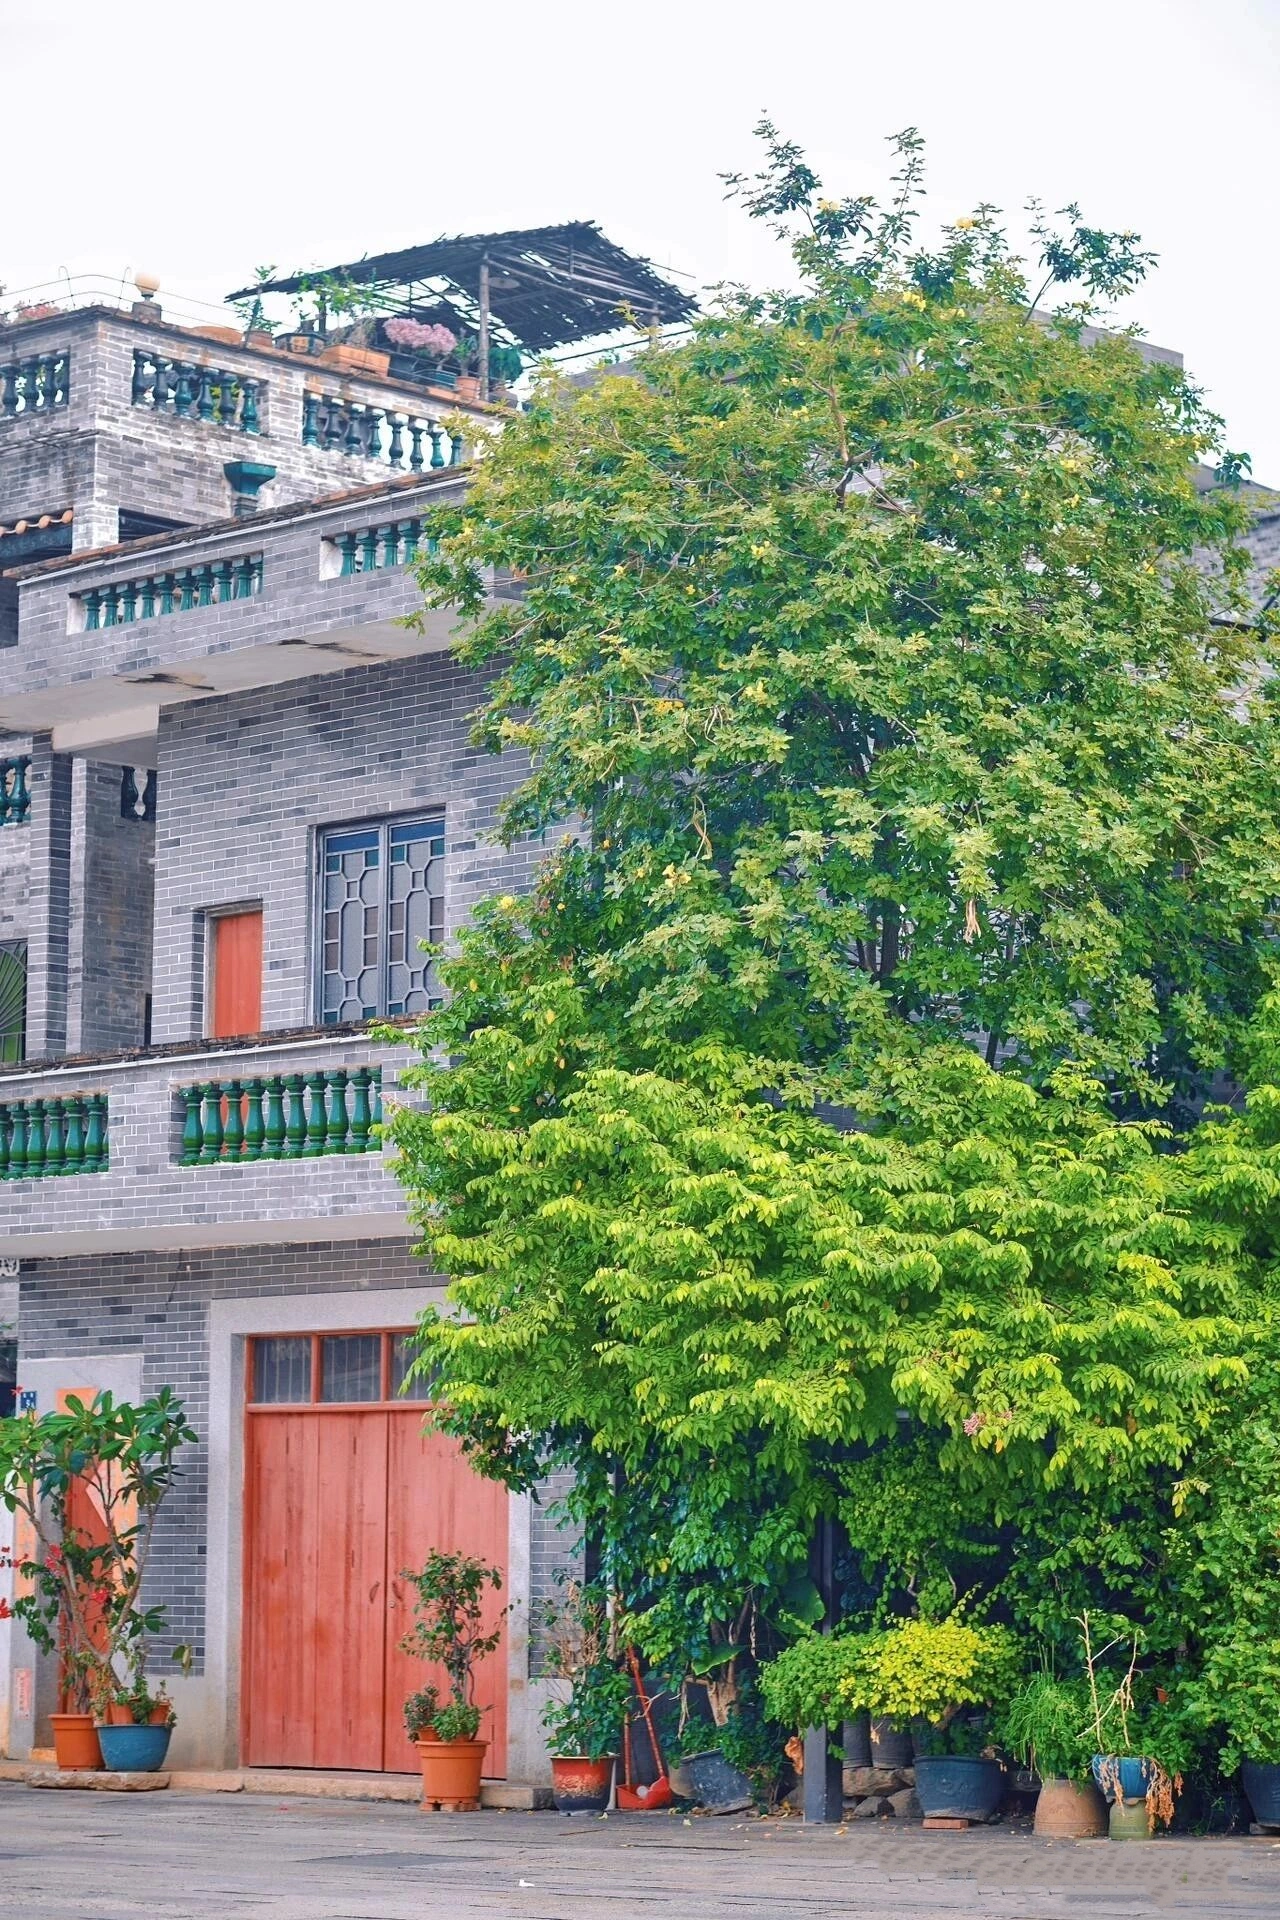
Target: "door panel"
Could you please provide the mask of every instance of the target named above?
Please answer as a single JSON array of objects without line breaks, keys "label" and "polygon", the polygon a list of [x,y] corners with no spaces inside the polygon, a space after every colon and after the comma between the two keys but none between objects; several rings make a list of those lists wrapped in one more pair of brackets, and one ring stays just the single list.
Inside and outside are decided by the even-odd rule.
[{"label": "door panel", "polygon": [[259,1033],[262,1029],[263,916],[261,909],[211,917],[212,930],[211,989],[209,1038],[227,1038]]},{"label": "door panel", "polygon": [[247,1764],[377,1770],[382,1766],[381,1724],[386,1611],[385,1582],[387,1414],[381,1410],[316,1415],[283,1411],[250,1415],[246,1470],[245,1617],[246,1755]]},{"label": "door panel", "polygon": [[[444,1674],[401,1651],[398,1643],[413,1621],[413,1591],[400,1576],[400,1568],[420,1566],[432,1548],[473,1554],[503,1570],[504,1590],[489,1600],[487,1628],[493,1624],[507,1599],[508,1493],[499,1483],[483,1479],[467,1464],[457,1443],[445,1435],[422,1432],[422,1407],[397,1409],[390,1413],[388,1493],[387,1560],[390,1599],[386,1647],[385,1769],[411,1772],[418,1759],[404,1732],[402,1710],[405,1697],[428,1683],[445,1688]],[[485,1708],[479,1737],[490,1743],[484,1762],[485,1777],[502,1778],[506,1775],[507,1645],[505,1629],[500,1645],[477,1669],[476,1701]]]}]

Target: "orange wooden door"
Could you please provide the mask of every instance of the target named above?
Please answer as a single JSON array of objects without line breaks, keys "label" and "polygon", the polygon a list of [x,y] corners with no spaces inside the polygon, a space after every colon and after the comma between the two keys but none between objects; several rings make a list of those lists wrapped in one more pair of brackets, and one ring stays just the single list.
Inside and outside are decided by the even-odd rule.
[{"label": "orange wooden door", "polygon": [[[407,1696],[426,1684],[446,1687],[445,1675],[400,1650],[399,1641],[413,1621],[413,1590],[400,1576],[400,1569],[420,1566],[432,1548],[476,1555],[503,1572],[503,1591],[489,1598],[485,1631],[491,1630],[507,1600],[508,1494],[501,1484],[481,1478],[466,1462],[457,1443],[446,1435],[422,1432],[422,1404],[395,1409],[390,1413],[387,1554],[391,1609],[386,1642],[385,1768],[389,1771],[412,1771],[418,1759],[405,1734],[401,1709]],[[507,1739],[507,1641],[505,1627],[500,1645],[476,1670],[476,1701],[484,1710],[479,1737],[489,1743],[484,1762],[485,1777],[505,1778]]]},{"label": "orange wooden door", "polygon": [[211,992],[209,1038],[227,1038],[259,1033],[262,1029],[263,914],[260,908],[212,917]]},{"label": "orange wooden door", "polygon": [[250,1414],[246,1466],[245,1620],[245,1761],[250,1764],[381,1771],[387,1597],[385,1585],[388,1414],[380,1409],[315,1413],[283,1408]]}]

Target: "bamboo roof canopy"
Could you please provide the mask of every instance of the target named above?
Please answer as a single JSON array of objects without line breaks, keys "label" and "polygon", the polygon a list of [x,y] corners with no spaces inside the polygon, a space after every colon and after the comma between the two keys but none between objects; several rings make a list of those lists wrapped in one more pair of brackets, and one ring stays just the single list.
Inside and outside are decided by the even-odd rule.
[{"label": "bamboo roof canopy", "polygon": [[617,331],[626,326],[668,325],[690,319],[697,303],[645,260],[611,243],[594,222],[576,221],[540,228],[447,238],[313,272],[293,274],[236,291],[227,298],[314,291],[325,281],[368,290],[370,308],[387,314],[419,312],[434,304],[474,325],[487,281],[488,311],[496,331],[535,353]]}]

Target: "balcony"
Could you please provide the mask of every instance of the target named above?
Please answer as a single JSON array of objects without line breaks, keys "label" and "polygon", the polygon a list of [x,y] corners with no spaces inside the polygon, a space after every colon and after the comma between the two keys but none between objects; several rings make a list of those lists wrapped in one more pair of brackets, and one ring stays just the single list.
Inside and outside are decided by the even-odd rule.
[{"label": "balcony", "polygon": [[111,747],[152,737],[161,707],[449,648],[457,632],[456,614],[436,611],[411,628],[404,619],[422,607],[412,563],[425,552],[424,517],[433,505],[460,498],[464,475],[448,464],[439,471],[405,475],[327,499],[253,514],[199,530],[167,533],[94,554],[39,563],[10,574],[9,640],[0,705],[0,730],[20,736],[51,730],[56,751],[113,757]]},{"label": "balcony", "polygon": [[393,1097],[410,1049],[373,1042],[366,1029],[329,1027],[290,1034],[162,1048],[125,1056],[0,1069],[0,1256],[32,1258],[131,1250],[178,1251],[206,1246],[281,1244],[404,1237],[410,1232],[401,1189],[388,1169],[378,1130],[384,1096]]}]

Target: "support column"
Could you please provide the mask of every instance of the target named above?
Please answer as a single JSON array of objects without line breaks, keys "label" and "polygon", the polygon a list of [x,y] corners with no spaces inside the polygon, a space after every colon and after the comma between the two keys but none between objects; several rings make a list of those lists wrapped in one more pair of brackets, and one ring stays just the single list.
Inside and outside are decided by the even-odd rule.
[{"label": "support column", "polygon": [[[803,1810],[805,1822],[839,1824],[843,1817],[842,1759],[830,1752],[831,1728],[806,1728],[804,1735]],[[825,1610],[821,1630],[830,1633],[839,1621],[840,1595],[835,1566],[837,1539],[837,1524],[829,1517],[818,1521],[810,1557],[810,1574],[821,1596]]]},{"label": "support column", "polygon": [[73,758],[53,752],[51,733],[33,736],[29,779],[31,792],[27,1012],[26,1054],[30,1060],[60,1054],[67,1051],[71,900]]}]

